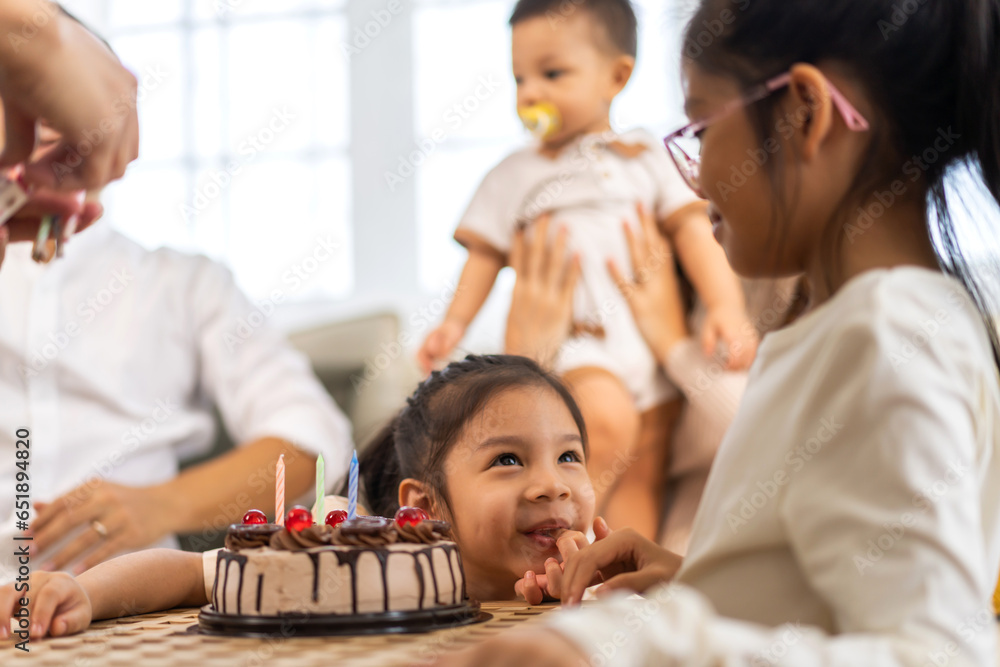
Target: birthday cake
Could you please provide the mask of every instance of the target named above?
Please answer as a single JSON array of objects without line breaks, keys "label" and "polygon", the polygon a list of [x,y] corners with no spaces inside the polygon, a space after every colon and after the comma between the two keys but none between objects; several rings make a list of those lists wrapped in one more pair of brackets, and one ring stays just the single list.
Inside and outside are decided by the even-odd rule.
[{"label": "birthday cake", "polygon": [[272,524],[230,525],[224,548],[218,552],[215,581],[209,606],[203,611],[202,626],[210,630],[255,628],[254,619],[307,619],[312,630],[358,629],[360,620],[375,631],[407,630],[407,619],[418,619],[439,625],[473,621],[479,606],[466,600],[465,580],[461,557],[446,522],[426,519],[420,510],[405,508],[393,519],[362,516],[348,520],[331,512],[325,524],[314,525],[306,509],[302,508],[303,520],[297,521],[293,510],[283,526]]}]

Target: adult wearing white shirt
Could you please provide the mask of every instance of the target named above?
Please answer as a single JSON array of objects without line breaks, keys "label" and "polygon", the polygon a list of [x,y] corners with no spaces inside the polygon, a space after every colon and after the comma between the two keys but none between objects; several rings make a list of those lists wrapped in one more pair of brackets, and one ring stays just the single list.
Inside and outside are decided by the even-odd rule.
[{"label": "adult wearing white shirt", "polygon": [[[173,534],[237,522],[247,508],[273,506],[275,461],[283,453],[287,464],[286,495],[291,500],[310,489],[317,453],[325,457],[328,488],[345,472],[351,446],[350,425],[315,378],[306,359],[265,323],[246,339],[233,335],[239,322],[255,310],[226,269],[208,259],[165,249],[149,252],[102,222],[73,238],[61,259],[44,266],[30,261],[30,244],[10,246],[0,279],[0,457],[12,464],[0,467],[0,488],[14,489],[15,436],[20,428],[30,431],[31,496],[38,514],[31,526],[37,558],[33,567],[84,569],[121,552],[151,546],[176,545]],[[180,455],[207,450],[215,436],[213,405],[218,408],[227,430],[239,447],[223,456],[178,474]],[[7,532],[15,528],[13,493],[0,497],[0,517]],[[62,540],[65,544],[47,556],[43,553]]]}]

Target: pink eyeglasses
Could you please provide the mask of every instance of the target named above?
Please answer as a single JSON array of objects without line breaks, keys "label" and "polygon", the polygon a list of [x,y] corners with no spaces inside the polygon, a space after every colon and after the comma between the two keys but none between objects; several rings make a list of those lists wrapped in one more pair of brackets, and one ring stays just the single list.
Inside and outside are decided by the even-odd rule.
[{"label": "pink eyeglasses", "polygon": [[[788,85],[791,80],[791,73],[785,73],[769,80],[753,89],[746,95],[725,105],[716,113],[701,121],[695,122],[681,128],[666,137],[664,143],[686,183],[696,192],[701,194],[700,171],[700,140],[697,136],[712,124],[740,109],[759,101]],[[853,131],[868,131],[869,122],[860,114],[834,85],[827,81],[832,102],[843,117],[848,128]]]}]

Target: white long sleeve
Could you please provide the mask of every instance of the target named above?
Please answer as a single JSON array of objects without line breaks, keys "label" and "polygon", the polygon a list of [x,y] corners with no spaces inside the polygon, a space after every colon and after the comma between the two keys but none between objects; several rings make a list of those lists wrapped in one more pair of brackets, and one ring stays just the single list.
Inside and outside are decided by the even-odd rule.
[{"label": "white long sleeve", "polygon": [[236,443],[245,443],[264,437],[277,437],[291,442],[301,449],[324,456],[328,491],[347,472],[352,446],[350,424],[315,377],[305,356],[292,348],[285,338],[268,323],[271,305],[251,303],[237,287],[229,270],[202,258],[200,265],[189,277],[199,296],[190,305],[193,311],[192,329],[199,357],[201,390],[217,407],[228,432]]},{"label": "white long sleeve", "polygon": [[[42,266],[30,260],[30,244],[17,244],[8,249],[0,281],[0,454],[13,461],[17,429],[30,431],[32,501],[50,501],[93,479],[140,487],[163,483],[177,475],[181,457],[208,452],[216,434],[215,407],[238,445],[267,435],[287,439],[305,451],[324,454],[328,488],[347,470],[351,441],[349,424],[315,378],[306,360],[267,324],[266,305],[251,304],[237,288],[229,271],[210,260],[166,249],[148,251],[101,222],[73,238],[61,260]],[[0,497],[0,539],[9,538],[15,527],[13,494]],[[15,467],[0,468],[1,488],[13,488]],[[0,553],[0,582],[10,577],[12,558]],[[250,487],[264,485],[269,469],[246,480]],[[154,546],[176,546],[172,535]]]},{"label": "white long sleeve", "polygon": [[713,468],[677,585],[655,589],[645,601],[614,600],[553,617],[551,624],[608,665],[753,665],[921,667],[925,665],[996,665],[997,629],[989,601],[1000,562],[1000,462],[997,426],[1000,422],[1000,387],[985,329],[959,283],[923,268],[868,272],[847,284],[833,299],[792,326],[766,336],[751,374],[745,398]]}]

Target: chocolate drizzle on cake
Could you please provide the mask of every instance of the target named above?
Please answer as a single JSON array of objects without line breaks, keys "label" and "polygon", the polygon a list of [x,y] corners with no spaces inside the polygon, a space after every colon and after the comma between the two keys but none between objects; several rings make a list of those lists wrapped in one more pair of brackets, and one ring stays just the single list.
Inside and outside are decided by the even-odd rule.
[{"label": "chocolate drizzle on cake", "polygon": [[313,575],[312,598],[314,602],[318,601],[319,594],[320,558],[320,554],[317,552],[309,552],[308,554],[313,564]]},{"label": "chocolate drizzle on cake", "polygon": [[[233,561],[238,564],[239,576],[237,595],[236,614],[242,613],[241,606],[244,572],[247,561],[246,556],[235,553],[220,551],[218,557],[216,571],[216,580],[213,586],[213,602],[218,610],[224,613],[227,611],[225,603],[230,576],[230,565]],[[222,603],[221,610],[216,598],[220,569],[224,574],[222,592]]]},{"label": "chocolate drizzle on cake", "polygon": [[[274,558],[289,558],[296,552],[301,552],[312,566],[311,592],[308,587],[302,593],[307,608],[329,608],[330,600],[320,600],[324,583],[334,575],[345,584],[350,576],[350,613],[359,614],[359,606],[372,604],[370,586],[380,580],[382,591],[381,609],[364,608],[365,613],[389,612],[392,603],[390,587],[390,560],[393,564],[394,578],[407,571],[405,563],[395,563],[402,557],[412,558],[415,582],[403,575],[412,587],[403,609],[425,609],[431,606],[429,584],[433,586],[433,604],[438,606],[459,603],[466,598],[466,587],[459,550],[451,540],[450,526],[446,522],[426,520],[417,524],[398,526],[394,521],[377,517],[363,517],[347,521],[334,528],[320,524],[297,532],[275,525],[232,525],[226,539],[226,549],[219,552],[212,592],[212,602],[216,612],[244,614],[242,607],[243,586],[248,586],[247,597],[256,593],[255,605],[248,604],[247,614],[303,614],[304,607],[291,608],[280,605],[274,610],[269,610],[274,601],[264,605],[264,593],[269,584],[267,572],[257,569]],[[375,561],[365,561],[364,572],[359,572],[360,558],[374,556],[380,566],[378,575],[372,568]],[[347,613],[347,600],[343,598],[334,611],[323,613]],[[248,558],[254,561],[249,571],[254,581],[245,581]],[[329,570],[345,566],[349,569],[340,576]],[[364,574],[365,591],[360,591],[360,574]],[[451,583],[451,595],[441,591]],[[336,557],[336,566],[323,553]],[[276,552],[292,552],[287,556],[279,556]],[[440,570],[447,565],[448,576]],[[417,598],[414,605],[412,596],[415,591]],[[234,561],[238,571],[231,571]],[[405,544],[413,545],[408,548],[399,548]],[[237,591],[229,592],[235,584]]]}]

